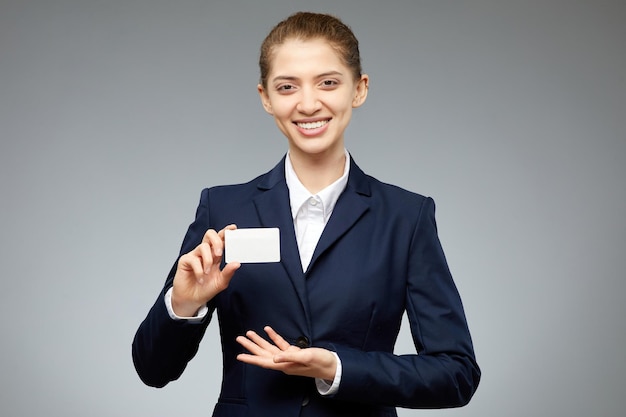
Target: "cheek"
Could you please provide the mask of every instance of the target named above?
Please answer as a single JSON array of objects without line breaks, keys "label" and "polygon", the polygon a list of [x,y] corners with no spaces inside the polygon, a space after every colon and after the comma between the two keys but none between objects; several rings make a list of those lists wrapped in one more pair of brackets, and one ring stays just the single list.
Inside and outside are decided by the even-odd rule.
[{"label": "cheek", "polygon": [[340,103],[337,103],[335,110],[338,113],[349,115],[351,114],[353,107],[353,101],[350,97],[350,99],[345,100]]},{"label": "cheek", "polygon": [[289,119],[292,113],[293,106],[291,104],[288,100],[273,100],[271,103],[271,107],[273,116],[277,119]]},{"label": "cheek", "polygon": [[346,94],[342,94],[342,95],[335,98],[332,103],[332,106],[335,112],[339,113],[340,112],[346,113],[350,113],[352,110],[354,102],[354,97],[351,93],[350,95]]}]

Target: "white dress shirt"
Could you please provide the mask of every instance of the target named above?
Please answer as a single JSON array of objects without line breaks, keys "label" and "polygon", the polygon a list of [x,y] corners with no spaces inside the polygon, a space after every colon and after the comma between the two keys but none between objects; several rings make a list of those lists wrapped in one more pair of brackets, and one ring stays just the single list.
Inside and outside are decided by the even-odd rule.
[{"label": "white dress shirt", "polygon": [[[339,197],[347,185],[350,163],[350,156],[344,148],[345,162],[343,175],[333,183],[314,195],[307,190],[298,178],[291,163],[289,152],[285,160],[285,174],[287,186],[289,190],[290,204],[298,248],[303,272],[306,272],[317,244]],[[330,395],[337,392],[341,378],[342,368],[340,359],[336,353],[332,352],[337,360],[337,368],[335,377],[332,383],[318,378],[315,379],[317,390],[322,395]],[[171,302],[172,287],[165,294],[165,303],[169,314],[172,319],[178,320],[201,321],[207,314],[208,308],[204,305],[194,317],[180,317],[174,313]]]},{"label": "white dress shirt", "polygon": [[293,168],[288,154],[285,160],[285,176],[290,198],[290,203],[296,238],[301,260],[303,272],[307,270],[314,251],[325,226],[329,219],[340,195],[344,190],[347,184],[350,164],[349,154],[345,150],[345,163],[343,175],[333,183],[314,195],[309,192],[299,180]]}]

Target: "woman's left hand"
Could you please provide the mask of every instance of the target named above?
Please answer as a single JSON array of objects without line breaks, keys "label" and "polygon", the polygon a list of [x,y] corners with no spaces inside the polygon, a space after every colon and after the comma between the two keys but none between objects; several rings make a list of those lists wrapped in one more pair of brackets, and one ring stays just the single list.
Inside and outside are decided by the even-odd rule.
[{"label": "woman's left hand", "polygon": [[251,353],[247,354],[240,354],[236,357],[239,361],[269,369],[281,371],[286,374],[318,378],[330,381],[334,379],[337,365],[335,354],[323,348],[308,348],[304,349],[291,345],[270,327],[266,326],[265,331],[273,343],[266,340],[253,331],[248,331],[245,336],[238,336],[236,341]]}]

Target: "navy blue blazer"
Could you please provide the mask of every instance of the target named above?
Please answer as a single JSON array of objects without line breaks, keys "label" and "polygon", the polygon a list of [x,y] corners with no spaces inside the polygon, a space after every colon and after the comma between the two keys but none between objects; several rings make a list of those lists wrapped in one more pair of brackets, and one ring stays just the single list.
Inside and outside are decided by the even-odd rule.
[{"label": "navy blue blazer", "polygon": [[[242,264],[227,289],[209,302],[209,313],[200,324],[170,320],[163,299],[164,293],[171,287],[177,264],[171,270],[162,292],[137,331],[132,348],[134,364],[141,379],[150,386],[161,387],[178,378],[195,354],[213,313],[217,311],[223,354],[223,378],[220,395],[212,416],[294,417],[299,416],[396,416],[395,407],[432,408],[463,406],[469,401],[478,386],[480,375],[462,305],[438,238],[432,199],[381,182],[367,175],[352,161],[348,181],[321,236],[307,271],[303,272],[297,247],[284,171],[284,158],[273,170],[245,184],[203,189],[194,222],[190,226],[182,244],[181,254],[187,253],[200,243],[207,228],[218,230],[234,222],[239,228],[276,227],[280,228],[281,263]],[[291,376],[239,362],[235,356],[244,350],[234,339],[251,329],[262,335],[267,324],[293,344],[327,348],[337,353],[341,360],[343,371],[338,393],[324,398],[316,390],[313,379]],[[408,317],[417,354],[394,356],[393,351],[405,310]]]}]

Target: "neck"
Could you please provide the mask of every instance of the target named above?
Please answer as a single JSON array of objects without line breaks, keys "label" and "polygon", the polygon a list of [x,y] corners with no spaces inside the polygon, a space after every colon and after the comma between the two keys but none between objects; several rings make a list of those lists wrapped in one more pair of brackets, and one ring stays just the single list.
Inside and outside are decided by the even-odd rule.
[{"label": "neck", "polygon": [[312,157],[308,156],[303,158],[296,153],[290,152],[290,161],[298,178],[305,188],[314,195],[333,183],[343,175],[345,166],[345,154],[342,147],[341,153],[332,156],[318,157]]}]

